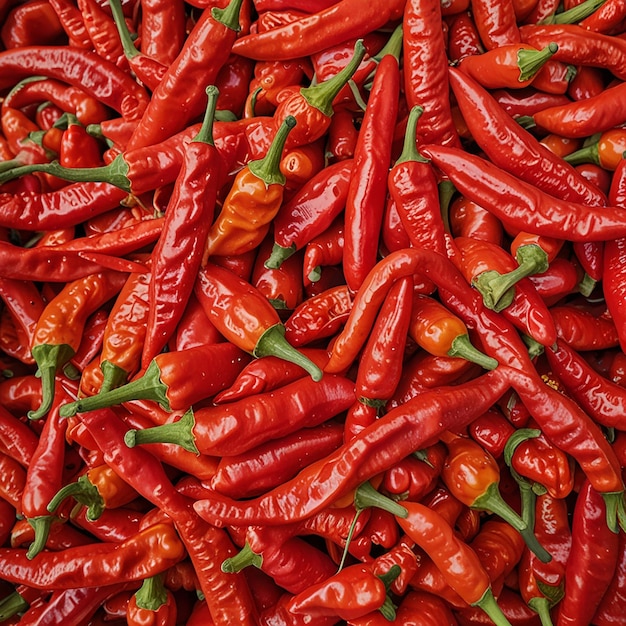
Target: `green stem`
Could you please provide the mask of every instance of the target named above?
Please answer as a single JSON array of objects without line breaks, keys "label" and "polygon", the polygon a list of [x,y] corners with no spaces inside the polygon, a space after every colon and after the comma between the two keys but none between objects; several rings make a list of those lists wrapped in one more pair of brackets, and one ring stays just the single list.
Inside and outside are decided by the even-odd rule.
[{"label": "green stem", "polygon": [[51,513],[55,513],[58,508],[67,498],[71,497],[81,504],[87,507],[86,518],[90,521],[95,521],[100,517],[105,509],[105,503],[96,486],[91,483],[86,475],[81,475],[76,482],[70,483],[61,488],[54,496],[49,503],[47,507]]},{"label": "green stem", "polygon": [[626,504],[624,498],[624,491],[618,492],[602,493],[606,508],[606,519],[608,527],[615,533],[618,533],[620,528],[626,532]]},{"label": "green stem", "polygon": [[231,0],[231,1],[226,8],[222,9],[215,7],[211,8],[211,14],[214,19],[233,31],[237,32],[241,29],[239,21],[240,10],[243,0]]},{"label": "green stem", "polygon": [[523,49],[519,50],[517,57],[518,59],[517,63],[520,70],[519,81],[524,82],[529,80],[534,77],[537,73],[544,65],[558,50],[558,45],[555,43],[551,43],[540,50],[533,50]]},{"label": "green stem", "polygon": [[55,522],[57,518],[51,515],[43,515],[32,518],[27,518],[28,523],[30,524],[34,531],[34,539],[30,545],[26,553],[26,557],[29,559],[33,559],[44,549],[50,532],[50,528],[53,522]]},{"label": "green stem", "polygon": [[276,324],[265,331],[256,344],[253,355],[258,358],[265,356],[274,356],[295,364],[301,367],[310,374],[313,380],[317,381],[321,380],[323,373],[321,369],[307,357],[300,352],[290,344],[284,337],[285,331],[285,327],[281,324]]},{"label": "green stem", "polygon": [[16,590],[0,601],[0,622],[5,621],[19,613],[25,612],[29,607],[28,603]]},{"label": "green stem", "polygon": [[210,85],[205,88],[207,99],[207,105],[201,127],[196,136],[191,140],[194,142],[202,142],[214,146],[213,129],[217,102],[219,94],[219,89],[214,85]]},{"label": "green stem", "polygon": [[27,165],[14,168],[0,174],[0,184],[27,174],[35,172],[43,172],[71,182],[107,182],[127,192],[131,192],[131,183],[127,176],[129,168],[121,153],[108,165],[90,168],[65,168],[57,161],[46,163]]},{"label": "green stem", "polygon": [[473,604],[481,608],[495,624],[495,626],[512,626],[504,614],[497,603],[493,594],[491,587],[489,587],[478,601]]},{"label": "green stem", "polygon": [[443,179],[438,185],[440,210],[445,232],[449,234],[451,233],[451,229],[449,217],[449,208],[453,197],[456,192],[456,189],[453,184],[449,179]]},{"label": "green stem", "polygon": [[410,161],[429,162],[418,152],[416,139],[417,133],[417,126],[420,118],[423,112],[423,107],[416,105],[410,111],[407,121],[402,152],[396,161],[395,165]]},{"label": "green stem", "polygon": [[68,344],[40,344],[32,348],[32,355],[36,362],[38,367],[37,374],[41,379],[42,396],[41,403],[38,409],[28,412],[28,418],[34,420],[40,419],[48,413],[52,406],[55,393],[55,378],[56,374],[72,357],[75,353],[74,349]]},{"label": "green stem", "polygon": [[124,53],[127,59],[131,59],[141,54],[139,50],[136,48],[133,40],[125,20],[122,7],[120,0],[110,0],[109,4],[115,24],[116,25]]},{"label": "green stem", "polygon": [[157,611],[163,605],[167,603],[168,597],[167,590],[163,583],[163,577],[161,573],[144,580],[141,587],[135,592],[136,603],[138,607],[151,611]]},{"label": "green stem", "polygon": [[285,143],[289,133],[296,125],[296,118],[290,115],[282,122],[264,158],[258,160],[250,161],[248,165],[249,170],[258,178],[264,182],[267,187],[273,184],[285,185],[286,179],[280,168],[280,164]]},{"label": "green stem", "polygon": [[579,22],[593,13],[606,1],[604,0],[586,0],[586,1],[568,10],[553,14],[553,15],[539,22],[539,24],[574,24]]},{"label": "green stem", "polygon": [[538,438],[541,434],[541,429],[521,428],[510,436],[505,445],[503,452],[503,458],[507,466],[510,468],[512,463],[512,458],[516,448],[522,443],[529,439]]},{"label": "green stem", "polygon": [[447,354],[452,357],[460,357],[477,364],[485,369],[492,370],[498,366],[498,360],[488,356],[473,346],[467,334],[457,336],[452,342],[452,345]]},{"label": "green stem", "polygon": [[[399,577],[402,572],[401,568],[398,564],[394,564],[387,572],[378,576],[385,586],[388,593],[391,586],[395,580]],[[387,621],[394,621],[396,616],[396,608],[388,594],[386,596],[384,602],[378,609]]]},{"label": "green stem", "polygon": [[297,250],[295,243],[288,247],[284,247],[274,242],[271,253],[267,260],[264,262],[264,266],[269,269],[279,269],[283,262],[293,255]]},{"label": "green stem", "polygon": [[253,566],[260,569],[262,567],[263,557],[259,554],[255,553],[247,542],[246,542],[242,549],[235,555],[224,560],[221,566],[222,571],[226,573],[237,573],[249,566]]},{"label": "green stem", "polygon": [[563,157],[564,160],[573,165],[577,165],[589,163],[600,165],[599,152],[599,142],[595,142],[591,144],[583,147]]},{"label": "green stem", "polygon": [[142,376],[126,384],[95,395],[79,399],[73,402],[62,405],[59,410],[62,417],[70,417],[79,412],[84,412],[120,404],[133,400],[143,399],[158,402],[165,410],[170,411],[170,405],[167,396],[168,386],[161,381],[161,371],[156,361],[153,360]]},{"label": "green stem", "polygon": [[586,272],[583,277],[577,286],[579,292],[585,297],[589,297],[595,288],[597,283],[598,282],[591,277]]},{"label": "green stem", "polygon": [[552,557],[539,542],[535,536],[532,529],[526,523],[504,500],[499,491],[498,483],[494,482],[489,485],[484,493],[476,499],[471,508],[489,511],[495,514],[507,522],[516,530],[520,533],[529,549],[543,562],[550,562]]},{"label": "green stem", "polygon": [[481,293],[486,306],[498,312],[507,307],[505,303],[510,298],[512,299],[511,290],[519,281],[531,275],[546,272],[549,262],[546,252],[536,244],[526,244],[517,249],[516,258],[518,264],[517,268],[505,274],[494,271],[486,271],[479,275],[473,282]]},{"label": "green stem", "polygon": [[550,614],[551,602],[545,597],[535,597],[528,602],[528,606],[538,614],[542,626],[554,626]]},{"label": "green stem", "polygon": [[195,438],[193,432],[195,421],[193,410],[189,409],[177,422],[168,423],[153,427],[139,430],[131,429],[125,434],[125,442],[128,447],[132,447],[143,444],[160,443],[170,443],[181,446],[186,450],[199,455],[199,452],[195,444]]},{"label": "green stem", "polygon": [[365,482],[356,489],[354,499],[354,504],[357,510],[374,507],[379,508],[388,512],[397,517],[404,518],[408,517],[408,512],[406,508],[384,495],[378,492],[369,482]]},{"label": "green stem", "polygon": [[100,368],[103,374],[103,380],[99,392],[102,393],[107,392],[124,384],[128,377],[128,372],[119,366],[108,360],[104,360],[100,365]]},{"label": "green stem", "polygon": [[309,104],[313,107],[321,111],[325,116],[330,117],[333,113],[333,101],[337,95],[353,75],[362,61],[366,51],[363,41],[359,39],[355,44],[354,55],[348,64],[336,75],[321,83],[301,89],[300,92]]}]

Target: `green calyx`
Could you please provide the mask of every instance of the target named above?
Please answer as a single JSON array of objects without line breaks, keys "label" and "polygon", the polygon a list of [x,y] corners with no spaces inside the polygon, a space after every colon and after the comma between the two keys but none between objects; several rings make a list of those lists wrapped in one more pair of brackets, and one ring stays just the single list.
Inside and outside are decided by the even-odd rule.
[{"label": "green calyx", "polygon": [[618,492],[601,493],[604,500],[606,509],[606,522],[611,531],[615,533],[619,533],[620,528],[626,533],[626,502],[624,498],[624,491]]},{"label": "green calyx", "polygon": [[520,280],[529,276],[545,272],[548,268],[549,263],[548,256],[544,250],[536,244],[528,244],[519,247],[516,253],[518,267],[504,275],[492,269],[482,273],[473,280],[473,284],[481,293],[486,307],[498,312],[507,307],[513,300],[515,294],[513,289]]},{"label": "green calyx", "polygon": [[313,380],[317,381],[321,380],[323,373],[321,369],[307,357],[292,346],[285,338],[285,327],[281,324],[276,324],[265,331],[258,341],[252,356],[259,358],[265,356],[274,356],[295,364],[300,366],[309,373]]},{"label": "green calyx", "polygon": [[518,80],[521,82],[525,82],[533,78],[544,65],[558,50],[558,45],[555,43],[551,43],[540,50],[534,50],[522,49],[518,51],[517,62],[520,72]]},{"label": "green calyx", "polygon": [[500,608],[493,594],[491,587],[489,587],[478,601],[472,604],[481,608],[493,622],[497,626],[511,626],[511,624]]},{"label": "green calyx", "polygon": [[215,21],[219,22],[229,29],[237,32],[241,29],[239,21],[240,11],[243,1],[244,0],[231,0],[229,4],[223,10],[214,6],[211,10],[211,15]]},{"label": "green calyx", "polygon": [[169,443],[181,446],[184,449],[195,454],[200,454],[195,442],[193,431],[195,424],[195,419],[193,411],[190,408],[178,421],[140,430],[130,429],[126,434],[124,439],[127,446],[132,448],[136,445],[158,443]]},{"label": "green calyx", "polygon": [[215,117],[217,102],[219,95],[219,89],[214,85],[210,85],[206,87],[207,101],[207,105],[201,127],[198,133],[192,140],[194,142],[201,142],[214,145],[213,130],[213,125]]},{"label": "green calyx", "polygon": [[79,412],[84,412],[121,404],[128,401],[143,399],[158,402],[165,410],[170,411],[170,405],[167,396],[168,387],[160,380],[161,371],[156,361],[153,360],[142,376],[124,385],[87,397],[62,405],[59,410],[62,417],[69,417]]},{"label": "green calyx", "polygon": [[296,126],[296,120],[294,116],[289,115],[282,122],[270,146],[266,155],[261,159],[248,162],[249,171],[265,183],[266,187],[275,184],[284,185],[286,181],[284,174],[280,171],[280,164],[285,143],[290,132]]},{"label": "green calyx", "polygon": [[226,573],[237,573],[249,566],[253,566],[260,569],[262,567],[263,557],[253,551],[248,542],[246,542],[241,550],[235,555],[224,560],[221,565],[221,570]]},{"label": "green calyx", "polygon": [[141,54],[135,46],[134,42],[127,25],[124,16],[121,1],[119,0],[110,0],[109,4],[115,24],[117,28],[124,54],[127,59],[131,59]]},{"label": "green calyx", "polygon": [[392,584],[399,577],[402,572],[401,567],[397,564],[393,564],[388,571],[383,574],[378,575],[378,577],[383,583],[387,592],[384,603],[378,608],[387,621],[394,621],[396,616],[396,608],[388,594]]},{"label": "green calyx", "polygon": [[459,357],[479,365],[485,369],[490,370],[495,369],[498,365],[498,360],[488,356],[473,346],[467,334],[457,336],[452,342],[452,345],[447,354],[452,357]]},{"label": "green calyx", "polygon": [[91,483],[86,475],[81,475],[76,482],[70,483],[61,488],[50,501],[47,508],[51,513],[55,513],[59,507],[67,498],[71,497],[81,504],[87,507],[86,515],[87,521],[95,521],[101,516],[105,509],[104,501],[97,488]]},{"label": "green calyx", "polygon": [[90,168],[67,168],[60,165],[58,161],[53,162],[20,166],[0,173],[0,184],[27,174],[38,172],[43,172],[71,182],[107,182],[127,192],[131,193],[131,183],[127,176],[130,168],[120,153],[109,165]]},{"label": "green calyx", "polygon": [[164,585],[162,574],[158,574],[144,580],[141,586],[135,594],[136,603],[139,608],[155,612],[162,606],[166,604],[168,600],[168,592]]},{"label": "green calyx", "polygon": [[366,49],[361,38],[356,42],[353,56],[349,63],[338,73],[324,82],[301,89],[300,92],[310,105],[319,110],[328,117],[333,116],[333,101],[344,86],[350,79],[358,68],[366,53]]},{"label": "green calyx", "polygon": [[417,132],[417,124],[423,112],[423,107],[416,105],[410,111],[407,121],[402,152],[396,161],[395,165],[410,161],[428,162],[428,160],[418,153],[416,140]]},{"label": "green calyx", "polygon": [[29,559],[33,559],[44,549],[50,532],[50,528],[53,522],[55,522],[57,518],[51,515],[44,515],[26,519],[34,531],[34,540],[30,545],[26,553],[26,557]]},{"label": "green calyx", "polygon": [[489,511],[495,514],[511,525],[523,538],[528,547],[541,561],[546,563],[551,561],[552,557],[539,542],[535,536],[532,529],[504,500],[499,491],[498,483],[494,482],[488,486],[485,492],[474,501],[471,508]]},{"label": "green calyx", "polygon": [[42,395],[41,403],[38,409],[28,412],[28,418],[34,420],[40,419],[48,413],[52,406],[54,400],[55,390],[55,379],[56,373],[75,355],[75,350],[68,344],[43,344],[32,347],[32,355],[36,362],[38,367],[37,374],[41,379]]},{"label": "green calyx", "polygon": [[563,157],[564,160],[574,166],[582,164],[591,163],[598,165],[600,165],[599,150],[599,142],[594,142],[575,151]]},{"label": "green calyx", "polygon": [[124,384],[128,377],[128,372],[119,366],[108,360],[105,360],[99,365],[103,375],[103,380],[100,389],[100,393],[107,392]]},{"label": "green calyx", "polygon": [[283,262],[297,252],[295,243],[288,247],[281,246],[275,242],[273,245],[272,250],[270,255],[264,263],[264,266],[268,269],[279,269]]}]

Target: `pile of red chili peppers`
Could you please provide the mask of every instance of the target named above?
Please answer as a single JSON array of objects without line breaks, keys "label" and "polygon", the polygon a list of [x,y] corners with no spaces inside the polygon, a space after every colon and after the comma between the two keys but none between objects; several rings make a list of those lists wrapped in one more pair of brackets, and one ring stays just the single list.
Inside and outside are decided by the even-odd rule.
[{"label": "pile of red chili peppers", "polygon": [[625,622],[626,598],[626,1],[615,0],[0,0],[0,625],[369,626],[614,626]]}]

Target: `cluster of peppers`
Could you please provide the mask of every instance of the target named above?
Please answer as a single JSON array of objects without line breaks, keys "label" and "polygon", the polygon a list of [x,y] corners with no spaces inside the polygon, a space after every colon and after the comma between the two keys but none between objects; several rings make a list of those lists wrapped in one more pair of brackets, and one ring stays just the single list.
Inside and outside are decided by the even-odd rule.
[{"label": "cluster of peppers", "polygon": [[623,624],[626,601],[626,42],[626,2],[619,0],[227,0],[0,0],[0,625],[366,626],[399,625],[608,626]]}]

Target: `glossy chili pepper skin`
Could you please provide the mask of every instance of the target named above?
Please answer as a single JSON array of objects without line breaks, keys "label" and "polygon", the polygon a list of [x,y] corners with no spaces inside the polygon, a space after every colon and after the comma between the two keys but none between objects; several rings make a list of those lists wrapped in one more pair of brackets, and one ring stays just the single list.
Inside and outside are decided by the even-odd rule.
[{"label": "glossy chili pepper skin", "polygon": [[599,605],[593,618],[593,622],[601,626],[617,626],[621,621],[623,617],[622,612],[626,583],[626,542],[624,534],[620,534],[619,539],[617,566],[612,580],[609,585]]},{"label": "glossy chili pepper skin", "polygon": [[502,46],[518,42],[520,38],[513,3],[512,1],[498,2],[491,0],[472,0],[471,4],[474,20],[484,47],[489,50]]},{"label": "glossy chili pepper skin", "polygon": [[[353,383],[348,379],[337,376],[326,376],[320,381],[314,381],[308,377],[275,390],[216,407],[205,407],[189,413],[183,421],[134,432],[135,444],[162,441],[181,444],[191,451],[212,455],[240,454],[272,439],[290,434],[305,426],[316,426],[340,413],[355,401]],[[166,434],[170,431],[175,435],[173,439]],[[176,436],[176,431],[180,431],[180,435]]]},{"label": "glossy chili pepper skin", "polygon": [[[500,368],[486,374],[477,380],[491,381],[488,389],[475,382],[459,386],[445,394],[433,393],[423,395],[418,399],[389,412],[332,454],[312,465],[293,479],[276,488],[265,495],[247,502],[237,502],[227,498],[214,497],[196,502],[195,507],[201,516],[208,518],[213,523],[275,523],[279,520],[292,520],[301,519],[323,508],[334,501],[337,497],[369,478],[378,474],[437,436],[443,429],[466,419],[470,421],[480,413],[493,404],[491,400],[500,396],[509,385]],[[412,407],[420,406],[419,414],[430,405],[440,416],[426,422],[410,411]],[[459,404],[471,407],[470,415],[459,416]],[[382,444],[385,450],[372,459],[371,449]],[[357,474],[347,467],[359,469]]]},{"label": "glossy chili pepper skin", "polygon": [[[598,349],[605,349],[617,346],[619,342],[619,335],[617,327],[611,317],[605,314],[595,316],[591,311],[568,304],[553,306],[551,311],[556,327],[558,337],[573,350],[582,351]],[[608,292],[607,299],[611,300]]]},{"label": "glossy chili pepper skin", "polygon": [[175,626],[177,619],[177,606],[174,594],[164,586],[162,576],[156,576],[145,579],[138,591],[133,594],[127,606],[126,618],[128,626],[142,626],[146,624],[153,626]]},{"label": "glossy chili pepper skin", "polygon": [[[559,239],[567,239],[571,241],[601,241],[621,237],[626,226],[624,216],[614,207],[591,207],[579,203],[567,202],[552,197],[511,175],[481,158],[450,147],[425,146],[422,152],[448,175],[459,191],[499,217],[504,225]],[[515,200],[510,203],[502,200],[507,196]]]}]

